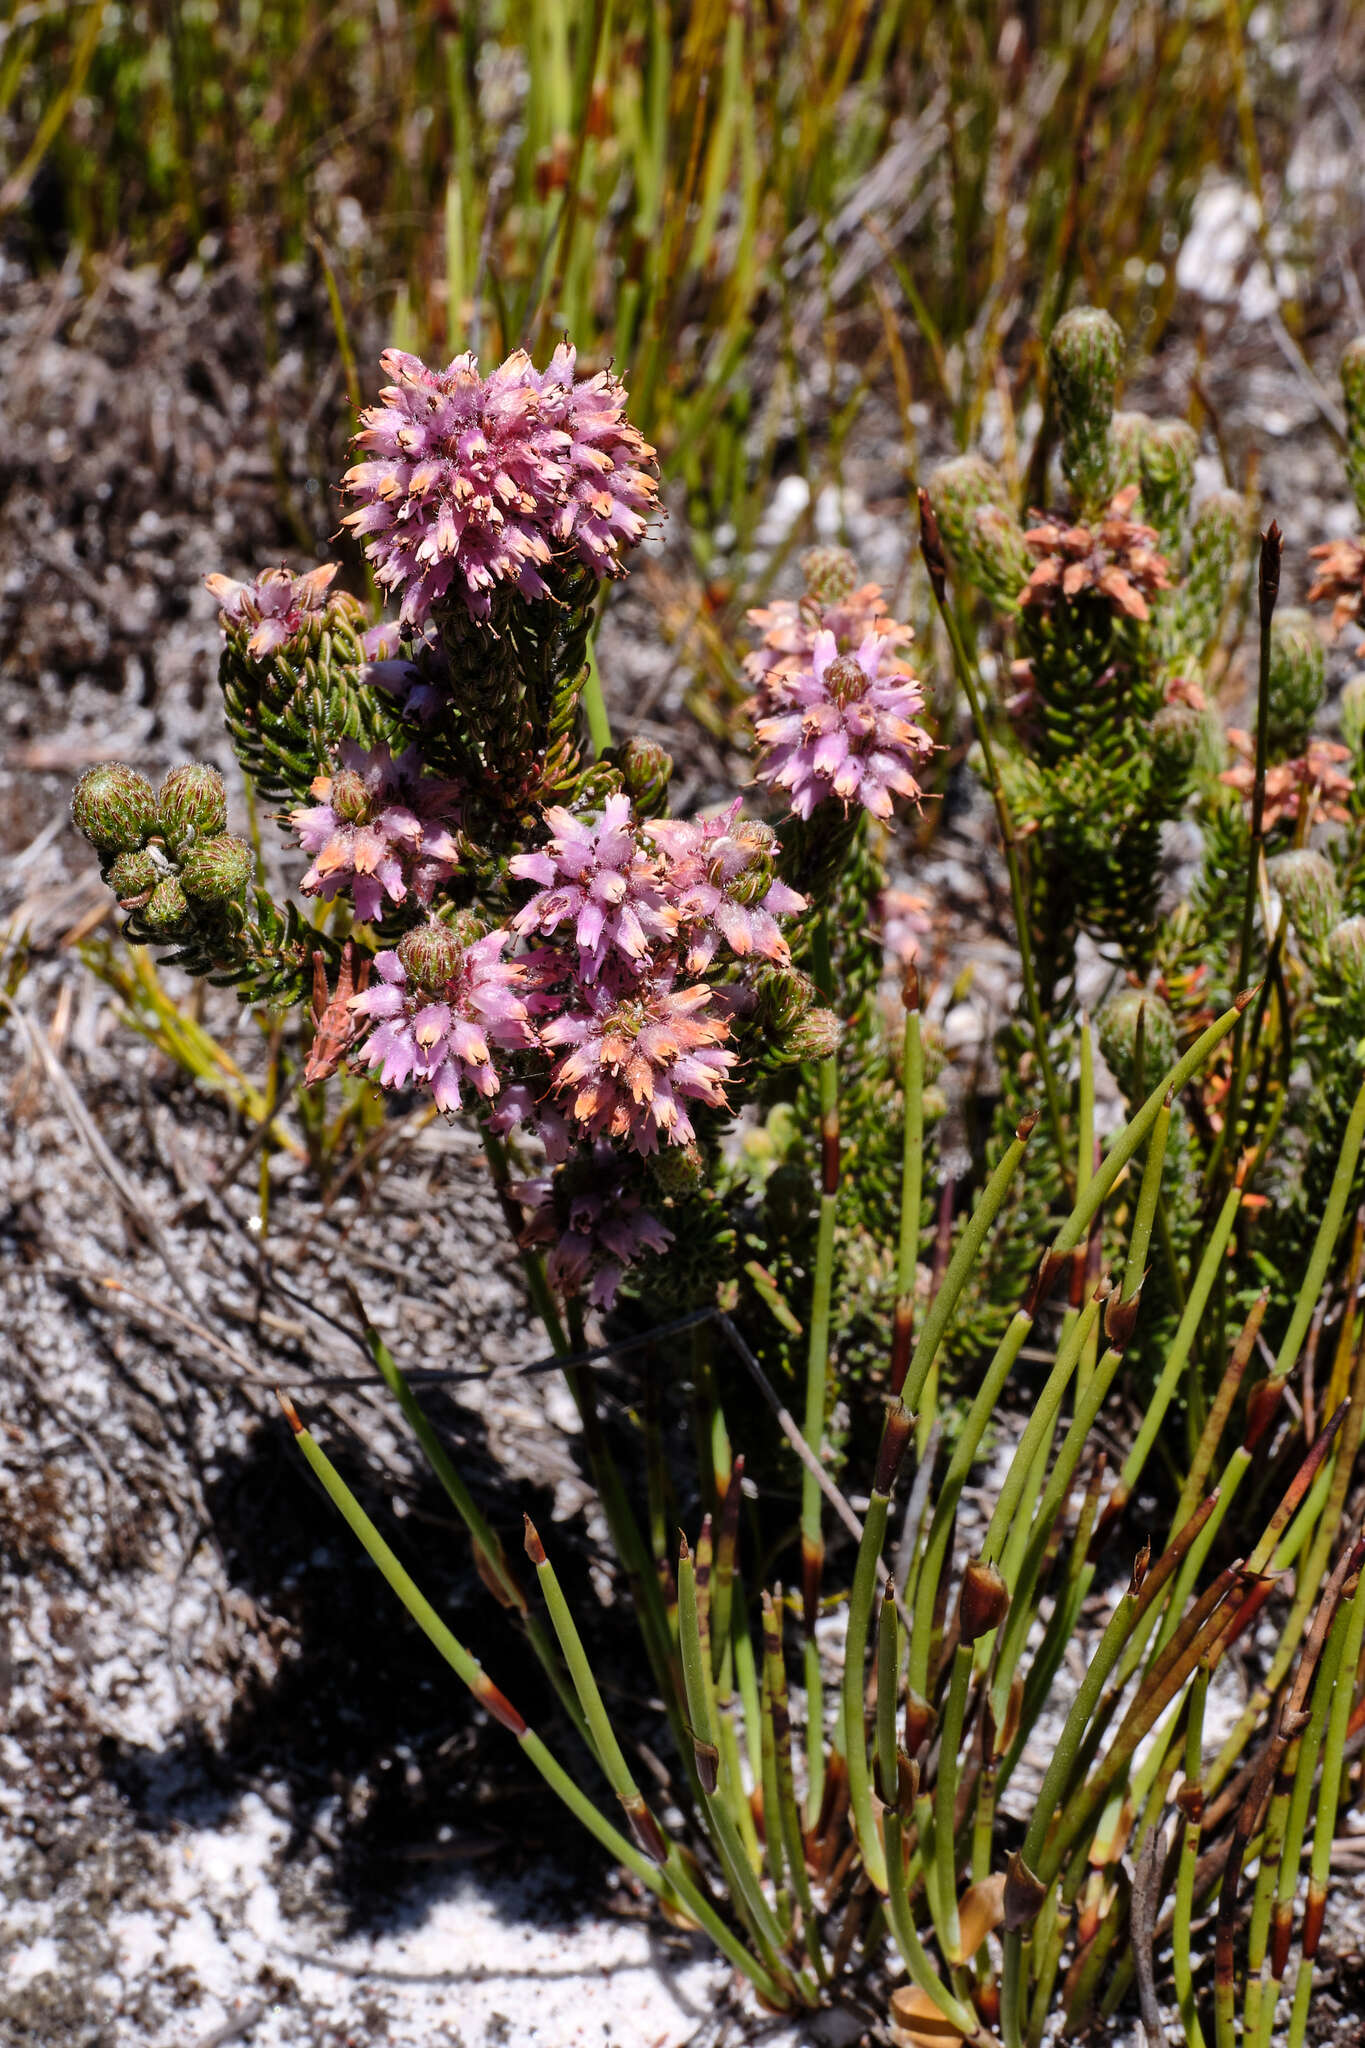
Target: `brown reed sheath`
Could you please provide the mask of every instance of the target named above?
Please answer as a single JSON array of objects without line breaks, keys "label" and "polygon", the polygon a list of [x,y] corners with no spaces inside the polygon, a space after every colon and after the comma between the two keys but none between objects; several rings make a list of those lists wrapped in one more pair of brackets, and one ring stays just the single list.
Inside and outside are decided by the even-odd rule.
[{"label": "brown reed sheath", "polygon": [[480,1671],[473,1682],[472,1689],[476,1697],[494,1719],[519,1738],[527,1733],[528,1724],[520,1713],[486,1674]]}]

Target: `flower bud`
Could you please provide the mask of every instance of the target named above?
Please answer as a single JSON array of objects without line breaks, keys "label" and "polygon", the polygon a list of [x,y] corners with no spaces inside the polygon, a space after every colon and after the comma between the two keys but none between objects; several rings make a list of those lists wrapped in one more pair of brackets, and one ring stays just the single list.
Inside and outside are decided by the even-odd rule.
[{"label": "flower bud", "polygon": [[447,925],[434,920],[406,932],[397,947],[398,956],[410,983],[425,990],[441,990],[457,972],[464,950],[459,938]]},{"label": "flower bud", "polygon": [[212,836],[226,831],[227,807],[225,784],[218,770],[206,764],[192,763],[173,768],[164,778],[157,799],[158,827],[172,852],[194,838]]},{"label": "flower bud", "polygon": [[834,545],[811,547],[802,554],[800,564],[807,591],[822,605],[833,605],[860,586],[860,573],[854,556],[845,547]]},{"label": "flower bud", "polygon": [[252,849],[241,839],[225,834],[196,843],[185,855],[180,866],[180,879],[185,895],[199,902],[220,902],[241,894],[251,878],[253,863]]},{"label": "flower bud", "polygon": [[1148,1092],[1175,1063],[1177,1050],[1174,1020],[1165,1002],[1150,990],[1124,988],[1100,1009],[1096,1021],[1102,1054],[1124,1094],[1132,1097],[1139,1084],[1137,1065],[1139,1022],[1141,1018],[1143,1048],[1141,1086]]},{"label": "flower bud", "polygon": [[1153,767],[1157,781],[1164,787],[1184,784],[1193,769],[1205,729],[1205,715],[1187,703],[1176,701],[1164,705],[1153,718],[1150,729]]},{"label": "flower bud", "polygon": [[[726,896],[741,907],[750,908],[760,903],[772,885],[774,860],[780,849],[776,833],[762,821],[743,819],[738,822],[730,838],[748,855],[748,864],[724,884]],[[713,879],[720,881],[722,876],[713,872]]]},{"label": "flower bud", "polygon": [[1114,455],[1113,481],[1116,490],[1131,485],[1141,486],[1143,449],[1152,424],[1146,414],[1134,411],[1116,411],[1111,418],[1111,437]]},{"label": "flower bud", "polygon": [[1347,422],[1347,469],[1360,519],[1365,524],[1365,335],[1349,343],[1341,360],[1341,378]]},{"label": "flower bud", "polygon": [[667,1145],[649,1159],[650,1176],[662,1194],[673,1196],[689,1193],[701,1186],[705,1176],[702,1154],[694,1142],[683,1145]]},{"label": "flower bud", "polygon": [[1267,865],[1270,881],[1282,899],[1290,919],[1296,928],[1306,938],[1320,942],[1340,917],[1341,901],[1338,880],[1330,861],[1320,852],[1307,848],[1299,848],[1276,855]]},{"label": "flower bud", "polygon": [[1184,605],[1192,645],[1206,644],[1216,632],[1228,598],[1229,588],[1245,572],[1248,544],[1254,530],[1253,510],[1246,499],[1235,492],[1220,491],[1201,501],[1194,511],[1189,530],[1189,560],[1184,589]]},{"label": "flower bud", "polygon": [[838,1049],[842,1035],[840,1019],[832,1009],[812,1006],[794,1025],[786,1036],[784,1051],[789,1059],[802,1062],[832,1058]]},{"label": "flower bud", "polygon": [[347,823],[358,824],[367,820],[371,807],[370,791],[363,776],[353,768],[342,768],[332,775],[329,802],[336,815]]},{"label": "flower bud", "polygon": [[1140,474],[1142,508],[1146,521],[1157,528],[1164,546],[1175,544],[1193,493],[1199,438],[1188,422],[1177,417],[1151,421],[1141,443]]},{"label": "flower bud", "polygon": [[792,967],[765,967],[755,975],[754,982],[760,1021],[776,1036],[784,1039],[813,1003],[816,992],[813,980],[799,969]]},{"label": "flower bud", "polygon": [[140,914],[142,924],[156,937],[173,937],[184,928],[190,917],[190,908],[178,878],[168,875],[155,887]]},{"label": "flower bud", "polygon": [[1339,700],[1342,737],[1353,753],[1359,756],[1365,737],[1365,670],[1352,675],[1343,686]]},{"label": "flower bud", "polygon": [[1339,923],[1327,934],[1326,947],[1329,960],[1341,979],[1359,985],[1365,982],[1365,917],[1353,916]]},{"label": "flower bud", "polygon": [[959,1623],[961,1639],[965,1643],[973,1643],[1000,1624],[1009,1609],[1009,1595],[1004,1579],[995,1564],[976,1558],[966,1565],[959,1603]]},{"label": "flower bud", "polygon": [[119,854],[106,871],[105,879],[124,910],[142,908],[165,871],[149,849],[138,849]]},{"label": "flower bud", "polygon": [[1116,389],[1124,353],[1123,333],[1109,314],[1093,308],[1077,308],[1062,317],[1053,329],[1048,348],[1050,375],[1062,437],[1062,468],[1083,515],[1105,504],[1111,495],[1115,453],[1110,428]]},{"label": "flower bud", "polygon": [[1008,492],[995,470],[980,456],[966,455],[939,466],[930,478],[930,497],[955,568],[999,609],[1013,610],[1034,566],[1016,519],[1008,508]]},{"label": "flower bud", "polygon": [[1285,760],[1304,752],[1316,714],[1322,702],[1325,684],[1325,656],[1313,619],[1306,611],[1291,607],[1275,612],[1271,627],[1267,743],[1271,761]]},{"label": "flower bud", "polygon": [[624,789],[638,815],[648,817],[661,816],[665,808],[667,788],[673,772],[673,760],[664,747],[653,741],[632,737],[610,750],[607,758],[621,775]]},{"label": "flower bud", "polygon": [[90,768],[79,778],[72,796],[71,813],[74,824],[99,852],[112,855],[141,848],[156,829],[156,796],[149,781],[137,771],[122,763],[111,762]]}]

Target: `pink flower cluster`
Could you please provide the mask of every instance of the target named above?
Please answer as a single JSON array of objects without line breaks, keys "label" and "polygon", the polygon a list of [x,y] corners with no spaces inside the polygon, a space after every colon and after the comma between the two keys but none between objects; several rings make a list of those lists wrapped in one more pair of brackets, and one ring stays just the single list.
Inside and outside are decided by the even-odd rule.
[{"label": "pink flower cluster", "polygon": [[870,635],[886,642],[882,673],[910,675],[909,665],[895,650],[909,645],[914,638],[913,628],[890,617],[880,586],[872,582],[855,587],[833,601],[823,602],[809,594],[798,601],[782,598],[747,613],[749,623],[763,634],[761,642],[744,657],[744,671],[755,687],[758,715],[776,709],[782,683],[809,671],[819,633],[832,633],[839,653],[852,652]]},{"label": "pink flower cluster", "polygon": [[[384,1087],[429,1086],[440,1109],[453,1110],[467,1094],[484,1101],[494,1130],[532,1129],[561,1177],[525,1189],[534,1241],[555,1243],[549,1266],[559,1285],[606,1306],[633,1257],[665,1248],[669,1233],[642,1203],[641,1161],[664,1146],[694,1143],[696,1109],[723,1109],[736,1054],[727,1046],[736,994],[700,979],[723,945],[734,955],[786,962],[791,952],[776,920],[804,908],[804,898],[773,877],[774,834],[739,817],[737,803],[715,818],[637,824],[625,795],[615,794],[588,819],[558,807],[546,811],[547,842],[509,862],[512,877],[536,886],[505,928],[471,941],[439,921],[407,934],[399,951],[379,954],[377,983],[351,1004],[373,1029],[361,1056]],[[307,824],[355,868],[354,853],[337,808],[337,776],[329,792],[328,819]],[[563,1196],[576,1188],[566,1216]]]},{"label": "pink flower cluster", "polygon": [[522,1240],[529,1246],[548,1246],[547,1272],[551,1282],[565,1294],[585,1293],[589,1305],[609,1310],[625,1272],[643,1252],[663,1253],[673,1240],[673,1233],[643,1206],[638,1180],[628,1162],[607,1143],[598,1139],[572,1165],[555,1175],[513,1185],[512,1193],[531,1211]]},{"label": "pink flower cluster", "polygon": [[284,566],[267,568],[249,582],[242,583],[217,572],[206,577],[204,583],[218,603],[220,620],[225,628],[251,625],[247,650],[255,660],[263,660],[307,630],[309,623],[323,618],[330,602],[328,592],[339,565],[323,564],[297,577]]},{"label": "pink flower cluster", "polygon": [[815,633],[808,666],[770,673],[765,679],[766,708],[754,724],[760,747],[756,778],[788,793],[794,814],[808,820],[820,802],[837,799],[846,809],[854,801],[880,819],[891,816],[893,795],[918,801],[922,791],[915,772],[933,750],[933,740],[915,720],[925,703],[918,682],[890,656],[887,637],[869,630],[855,653],[840,654],[834,633],[824,628]]},{"label": "pink flower cluster", "polygon": [[382,914],[384,903],[402,904],[411,892],[419,904],[430,905],[437,884],[455,874],[462,850],[454,831],[459,819],[458,792],[454,783],[424,774],[419,750],[411,746],[394,759],[385,745],[368,752],[352,741],[339,747],[339,767],[331,774],[320,774],[310,786],[319,803],[294,810],[290,821],[312,863],[302,882],[303,891],[329,900],[349,888],[358,920],[370,923]]},{"label": "pink flower cluster", "polygon": [[365,1065],[386,1088],[428,1085],[437,1107],[447,1115],[460,1108],[464,1088],[488,1102],[497,1096],[502,1081],[493,1059],[494,1048],[509,1052],[531,1049],[537,1043],[531,1019],[533,970],[527,963],[502,959],[510,934],[497,930],[461,949],[452,946],[439,990],[429,990],[411,981],[397,951],[383,951],[376,957],[377,983],[351,1000],[352,1012],[376,1025],[361,1051]]},{"label": "pink flower cluster", "polygon": [[653,449],[624,417],[625,388],[607,371],[579,380],[574,348],[562,343],[541,373],[521,349],[484,378],[472,353],[457,355],[444,370],[432,370],[411,354],[389,349],[380,360],[392,382],[365,414],[356,445],[365,457],[347,472],[342,485],[356,503],[344,520],[363,540],[380,584],[400,595],[402,621],[419,624],[440,604],[462,604],[472,618],[488,618],[494,591],[512,587],[531,600],[551,595],[545,574],[559,558],[577,559],[600,577],[622,574],[621,555],[643,538],[657,499]]}]

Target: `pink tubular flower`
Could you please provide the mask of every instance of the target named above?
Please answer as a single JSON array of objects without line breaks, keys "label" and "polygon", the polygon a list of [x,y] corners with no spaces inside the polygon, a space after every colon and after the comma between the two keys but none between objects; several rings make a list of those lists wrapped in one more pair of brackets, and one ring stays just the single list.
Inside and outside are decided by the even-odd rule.
[{"label": "pink tubular flower", "polygon": [[301,885],[304,892],[330,900],[349,887],[358,919],[369,923],[381,914],[384,901],[403,903],[410,889],[420,904],[430,904],[436,885],[456,872],[462,849],[451,828],[459,821],[456,785],[424,774],[418,749],[411,746],[395,759],[385,745],[368,752],[353,742],[343,742],[339,750],[341,765],[334,774],[320,774],[310,786],[319,803],[294,810],[290,822],[313,861]]},{"label": "pink tubular flower", "polygon": [[522,349],[484,378],[472,353],[456,356],[442,372],[399,350],[385,351],[380,364],[394,382],[380,391],[381,404],[366,411],[356,445],[367,457],[347,471],[342,487],[358,502],[344,522],[363,538],[380,584],[401,594],[401,619],[417,624],[444,600],[463,602],[471,617],[488,618],[494,589],[512,586],[532,600],[550,595],[544,573],[558,556],[574,556],[600,576],[622,574],[620,555],[642,539],[657,497],[653,450],[624,418],[625,388],[607,372],[580,382],[575,375],[575,350],[562,344],[545,372],[538,374]]},{"label": "pink tubular flower", "polygon": [[204,583],[219,605],[220,621],[226,626],[252,625],[247,652],[260,661],[305,631],[310,622],[323,618],[329,603],[327,592],[337,572],[337,564],[323,564],[296,578],[285,566],[267,568],[251,581],[243,584],[218,572],[207,576]]},{"label": "pink tubular flower", "polygon": [[552,933],[571,920],[583,975],[594,980],[613,951],[636,965],[646,957],[651,941],[670,940],[677,928],[677,913],[665,902],[656,863],[650,859],[631,820],[629,798],[619,793],[607,798],[599,820],[590,824],[559,805],[547,809],[544,816],[554,835],[546,847],[513,857],[508,866],[511,875],[543,885],[512,920],[512,929],[522,935]]},{"label": "pink tubular flower", "polygon": [[868,583],[824,604],[810,594],[799,601],[777,598],[769,606],[748,611],[748,622],[764,634],[760,645],[744,656],[744,671],[756,688],[760,714],[776,708],[772,690],[809,669],[819,633],[832,633],[839,653],[855,651],[871,633],[888,644],[883,659],[883,674],[910,675],[909,665],[891,650],[911,644],[914,628],[891,618],[879,584]]},{"label": "pink tubular flower", "polygon": [[882,819],[891,815],[893,793],[918,801],[921,791],[914,770],[933,750],[933,742],[913,717],[923,709],[923,695],[914,677],[893,672],[883,675],[886,641],[869,632],[855,654],[839,655],[834,635],[824,630],[816,636],[809,669],[769,681],[770,712],[755,722],[762,751],[756,770],[758,779],[789,792],[795,815],[808,819],[820,801],[834,797],[846,806],[854,800]]},{"label": "pink tubular flower", "polygon": [[672,1241],[673,1233],[643,1206],[637,1177],[632,1177],[627,1161],[604,1140],[597,1140],[554,1176],[512,1185],[511,1193],[531,1210],[522,1240],[529,1246],[550,1246],[545,1268],[551,1281],[565,1296],[585,1292],[589,1305],[609,1310],[626,1269],[645,1252],[662,1253]]},{"label": "pink tubular flower", "polygon": [[712,1007],[713,991],[703,984],[676,989],[666,971],[617,992],[605,981],[578,990],[579,1007],[567,1008],[541,1028],[542,1044],[561,1051],[551,1072],[552,1085],[564,1097],[570,1116],[586,1134],[627,1140],[639,1153],[655,1153],[660,1141],[685,1145],[695,1136],[685,1105],[688,1100],[724,1108],[724,1084],[736,1055],[721,1048],[730,1026]]},{"label": "pink tubular flower", "polygon": [[351,1001],[352,1011],[375,1026],[358,1056],[386,1089],[420,1085],[430,1087],[437,1108],[448,1114],[460,1108],[463,1087],[490,1101],[497,1096],[503,1083],[492,1058],[494,1047],[509,1051],[530,1049],[536,1042],[523,989],[526,971],[522,963],[501,960],[510,934],[499,929],[463,948],[453,972],[440,989],[432,991],[412,985],[397,952],[383,951],[376,958],[377,983]]},{"label": "pink tubular flower", "polygon": [[724,813],[693,819],[663,819],[650,823],[647,833],[664,858],[663,886],[685,947],[685,964],[689,973],[705,972],[722,940],[737,957],[757,956],[782,964],[790,959],[789,947],[775,920],[806,909],[806,898],[772,875],[772,858],[777,842],[769,826],[740,818],[741,799],[737,798]]}]

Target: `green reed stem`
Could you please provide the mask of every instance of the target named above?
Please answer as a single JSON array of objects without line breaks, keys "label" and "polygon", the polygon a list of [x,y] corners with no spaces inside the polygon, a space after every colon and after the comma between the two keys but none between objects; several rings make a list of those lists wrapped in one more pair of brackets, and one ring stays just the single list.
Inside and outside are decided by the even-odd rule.
[{"label": "green reed stem", "polygon": [[[815,1985],[803,1974],[794,1976],[782,1956],[783,1934],[753,1869],[726,1802],[716,1787],[716,1767],[724,1767],[712,1691],[712,1681],[699,1618],[695,1564],[684,1542],[678,1558],[679,1635],[688,1715],[697,1745],[702,1799],[731,1896],[755,1937],[766,1965],[808,2005],[816,2003]],[[716,1761],[708,1772],[702,1760],[708,1751]]]},{"label": "green reed stem", "polygon": [[364,1342],[379,1373],[397,1401],[430,1466],[470,1534],[480,1575],[503,1606],[513,1609],[574,1726],[589,1748],[601,1757],[591,1727],[579,1709],[579,1701],[566,1682],[564,1666],[540,1619],[530,1612],[527,1600],[510,1566],[500,1538],[486,1520],[449,1457],[378,1330],[368,1321],[357,1295],[352,1293],[353,1303],[361,1319]]},{"label": "green reed stem", "polygon": [[1186,1789],[1185,1822],[1178,1870],[1172,1938],[1172,1965],[1177,2001],[1188,2048],[1205,2048],[1194,1996],[1191,1934],[1204,1798],[1202,1786],[1202,1744],[1205,1706],[1209,1682],[1208,1669],[1197,1670],[1191,1685],[1186,1725],[1184,1775]]},{"label": "green reed stem", "polygon": [[590,1801],[425,1598],[326,1455],[302,1424],[287,1397],[280,1397],[299,1448],[325,1492],[410,1615],[477,1701],[515,1736],[524,1754],[556,1795],[613,1858],[674,1909],[694,1915],[720,1949],[773,2004],[786,2009],[790,2002],[789,1990],[777,1975],[754,1958],[735,1938],[692,1884],[686,1897],[672,1872],[665,1872],[609,1822]]},{"label": "green reed stem", "polygon": [[805,1846],[794,1782],[788,1695],[782,1641],[782,1600],[780,1588],[774,1597],[763,1594],[764,1684],[771,1711],[780,1830],[802,1920],[802,1932],[808,1956],[822,1985],[829,1980],[820,1940],[818,1923],[807,1872]]},{"label": "green reed stem", "polygon": [[1354,1703],[1355,1684],[1365,1633],[1365,1573],[1358,1568],[1358,1578],[1345,1616],[1346,1622],[1336,1667],[1329,1676],[1325,1671],[1319,1676],[1318,1691],[1329,1696],[1330,1705],[1316,1813],[1300,1962],[1287,2048],[1302,2048],[1308,2013],[1317,1944],[1326,1911],[1332,1846],[1344,1772],[1347,1731]]}]

